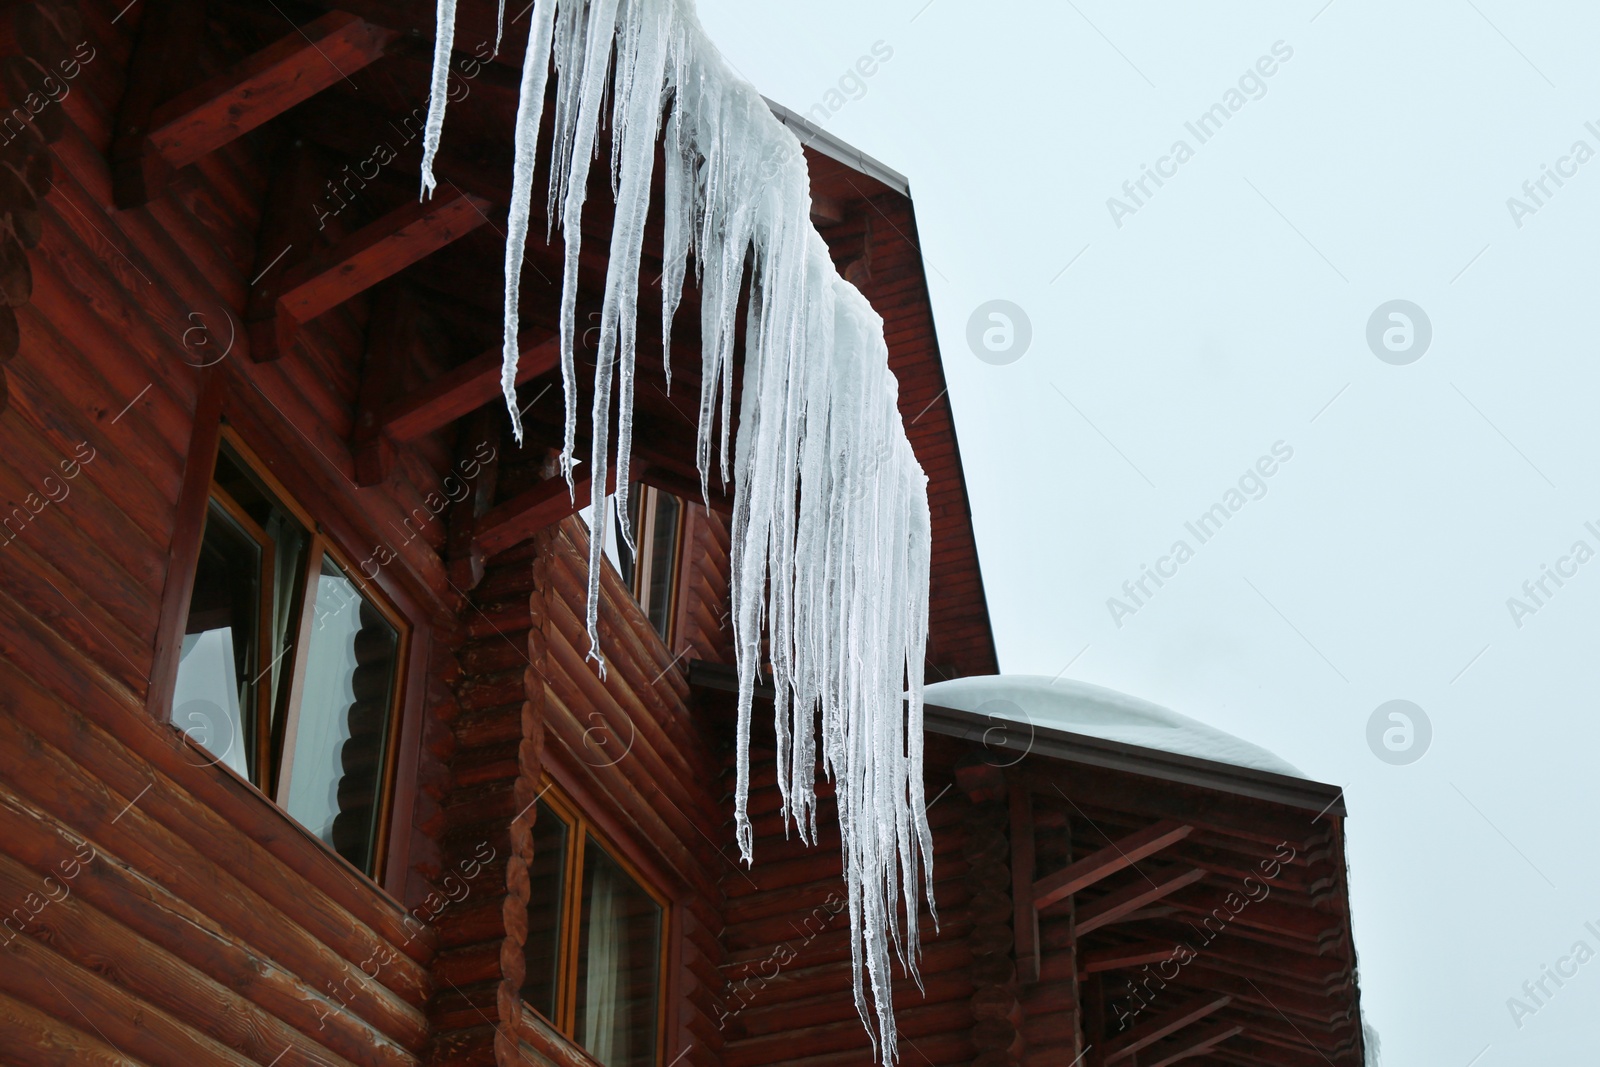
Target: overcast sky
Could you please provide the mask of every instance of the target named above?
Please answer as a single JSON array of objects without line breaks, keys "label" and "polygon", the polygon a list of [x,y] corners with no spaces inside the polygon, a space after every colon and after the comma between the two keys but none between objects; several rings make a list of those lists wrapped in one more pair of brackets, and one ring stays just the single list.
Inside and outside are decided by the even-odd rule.
[{"label": "overcast sky", "polygon": [[[1600,374],[1595,330],[1600,153],[1600,12],[1589,5],[1484,0],[1114,4],[1106,0],[976,6],[948,0],[701,0],[702,20],[734,65],[764,92],[909,177],[968,482],[989,604],[1004,671],[1080,678],[1150,699],[1269,748],[1317,779],[1347,788],[1352,895],[1366,1016],[1381,1034],[1385,1063],[1451,1067],[1590,1063],[1600,1027],[1600,958],[1577,964],[1575,943],[1600,951],[1600,873],[1596,850],[1600,572]],[[1006,323],[984,317],[995,299],[1016,305],[1032,330],[1027,351],[976,352],[967,340],[973,315],[1003,349]],[[1577,974],[1532,1001],[1522,989],[1564,958]],[[1420,715],[1368,724],[1389,700],[1411,701]],[[1199,532],[1186,529],[1217,503],[1227,515]]]}]

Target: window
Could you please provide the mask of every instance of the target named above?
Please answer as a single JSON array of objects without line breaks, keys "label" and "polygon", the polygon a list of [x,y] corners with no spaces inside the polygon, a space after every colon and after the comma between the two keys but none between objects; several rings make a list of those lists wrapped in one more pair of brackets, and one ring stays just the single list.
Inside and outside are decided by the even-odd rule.
[{"label": "window", "polygon": [[533,838],[523,1000],[556,1028],[606,1067],[653,1067],[660,1062],[665,958],[665,906],[598,837],[585,821],[549,791],[538,803]]},{"label": "window", "polygon": [[[675,605],[680,538],[685,509],[679,497],[642,483],[632,483],[629,494],[629,523],[638,551],[636,556],[618,533],[615,518],[610,525],[605,552],[629,587],[652,626],[665,641],[671,642],[671,626]],[[590,521],[590,508],[582,512],[585,523]],[[615,508],[615,497],[611,497],[608,506]]]},{"label": "window", "polygon": [[369,876],[378,869],[384,845],[384,819],[407,630],[399,616],[346,564],[309,517],[249,462],[243,443],[226,429],[216,462],[172,705],[172,722],[211,755],[256,786],[306,828]]}]

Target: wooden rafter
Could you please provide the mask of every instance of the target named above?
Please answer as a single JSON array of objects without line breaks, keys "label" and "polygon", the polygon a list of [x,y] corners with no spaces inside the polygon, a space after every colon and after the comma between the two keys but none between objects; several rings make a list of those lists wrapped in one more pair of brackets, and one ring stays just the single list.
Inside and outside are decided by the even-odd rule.
[{"label": "wooden rafter", "polygon": [[173,171],[194,162],[379,59],[396,33],[344,12],[329,12],[219,75],[165,100],[173,71],[186,69],[192,64],[192,44],[186,45],[199,31],[194,24],[202,5],[185,0],[169,0],[156,28],[140,38],[140,54],[130,66],[144,82],[132,82],[119,119],[116,149],[115,199],[120,208],[134,207],[160,193]]},{"label": "wooden rafter", "polygon": [[[1232,997],[1226,994],[1207,994],[1189,999],[1107,1040],[1102,1048],[1104,1063],[1113,1064],[1126,1059],[1189,1026],[1211,1015],[1231,1003]],[[1139,1056],[1139,1063],[1143,1063],[1145,1056]]]},{"label": "wooden rafter", "polygon": [[[588,474],[575,472],[573,488],[570,494],[566,480],[559,476],[546,479],[494,508],[477,520],[472,545],[487,558],[517,544],[541,530],[579,511],[589,504],[592,480]],[[607,493],[614,489],[615,469],[613,465],[608,474]]]},{"label": "wooden rafter", "polygon": [[1077,933],[1081,936],[1126,918],[1150,903],[1197,882],[1205,876],[1205,871],[1194,868],[1171,870],[1146,870],[1136,879],[1121,889],[1115,890],[1104,897],[1080,908],[1077,915]]},{"label": "wooden rafter", "polygon": [[1168,820],[1127,836],[1064,868],[1033,883],[1034,907],[1042,909],[1095,883],[1187,837],[1193,830],[1193,826]]},{"label": "wooden rafter", "polygon": [[1085,977],[1094,974],[1122,969],[1139,967],[1171,958],[1177,946],[1175,941],[1148,941],[1084,953],[1080,959],[1080,976]]},{"label": "wooden rafter", "polygon": [[1245,1028],[1241,1023],[1221,1022],[1181,1034],[1174,1038],[1153,1045],[1138,1058],[1139,1067],[1166,1067],[1179,1061],[1204,1054],[1223,1042],[1243,1032]]},{"label": "wooden rafter", "polygon": [[[377,429],[398,442],[407,442],[427,435],[472,412],[501,395],[502,352],[498,346],[440,376],[423,387],[385,407],[376,417]],[[560,341],[558,337],[524,345],[518,362],[517,383],[521,384],[555,369],[559,365]]]},{"label": "wooden rafter", "polygon": [[280,277],[252,291],[246,317],[250,326],[251,354],[256,361],[274,360],[289,350],[298,327],[395,274],[488,221],[488,202],[472,195],[452,190],[430,200],[405,204],[283,273]]}]

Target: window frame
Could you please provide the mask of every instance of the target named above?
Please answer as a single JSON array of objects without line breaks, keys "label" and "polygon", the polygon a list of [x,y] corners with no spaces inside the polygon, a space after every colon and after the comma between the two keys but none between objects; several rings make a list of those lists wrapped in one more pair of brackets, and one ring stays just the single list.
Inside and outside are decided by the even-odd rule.
[{"label": "window frame", "polygon": [[[319,461],[327,456],[301,444],[305,436],[286,417],[268,418],[262,394],[225,363],[203,370],[180,486],[145,708],[151,719],[176,731],[178,743],[191,743],[172,719],[174,687],[206,522],[214,493],[216,463],[224,440],[276,499],[308,532],[308,549],[318,543],[396,631],[399,639],[388,737],[376,808],[378,820],[371,874],[357,867],[297,820],[269,794],[219,760],[205,762],[200,769],[236,782],[324,855],[401,909],[408,869],[427,671],[432,645],[430,619],[442,608],[421,576],[392,553],[376,576],[352,563],[362,554],[352,549],[361,544],[387,545],[387,539],[364,528],[362,507],[325,474]],[[280,465],[305,474],[305,493],[291,493],[274,471]],[[319,520],[300,502],[308,497],[326,511]],[[250,835],[265,843],[258,830]]]},{"label": "window frame", "polygon": [[676,927],[673,898],[653,881],[629,853],[633,850],[620,846],[548,775],[544,775],[538,800],[562,821],[567,830],[567,849],[562,861],[562,909],[558,939],[554,1021],[523,999],[521,1005],[591,1061],[599,1063],[576,1038],[577,979],[584,910],[582,898],[585,845],[591,840],[661,908],[661,924],[658,953],[654,1067],[661,1067],[666,1061],[671,985],[671,962],[675,955]]},{"label": "window frame", "polygon": [[[630,505],[637,502],[638,522],[628,515],[636,549],[631,555],[630,572],[624,579],[635,604],[664,643],[671,647],[676,631],[681,588],[685,571],[683,553],[689,502],[675,493],[639,480],[630,488]],[[669,496],[677,503],[677,512],[672,521],[671,550],[667,555],[671,573],[663,614],[664,632],[656,629],[651,617],[652,611],[649,594],[653,563],[653,543],[647,544],[646,531],[653,538],[659,515],[660,499]]]}]

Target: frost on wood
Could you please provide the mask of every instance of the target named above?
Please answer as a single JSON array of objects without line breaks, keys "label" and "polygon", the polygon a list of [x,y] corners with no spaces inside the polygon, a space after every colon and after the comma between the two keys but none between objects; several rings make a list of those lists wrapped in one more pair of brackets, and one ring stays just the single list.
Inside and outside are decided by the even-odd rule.
[{"label": "frost on wood", "polygon": [[[563,468],[570,485],[576,424],[574,337],[582,211],[601,122],[611,131],[610,178],[617,205],[600,320],[592,425],[592,513],[599,518],[591,541],[587,619],[592,655],[598,660],[597,605],[606,523],[627,510],[640,264],[656,144],[664,142],[663,357],[670,377],[670,329],[692,256],[701,305],[702,368],[696,460],[705,492],[715,457],[720,478],[734,480],[732,610],[738,671],[736,834],[747,863],[754,843],[747,805],[749,725],[765,630],[770,640],[779,776],[784,815],[807,841],[815,840],[818,719],[824,768],[835,783],[851,924],[856,1008],[885,1061],[896,1059],[889,946],[915,977],[920,886],[933,906],[922,772],[922,702],[930,546],[926,480],[904,434],[880,319],[856,290],[840,278],[810,219],[809,179],[800,145],[708,42],[688,0],[537,0],[532,16],[515,133],[515,170],[507,240],[503,388],[518,439],[522,436],[515,395],[519,275],[530,221],[535,157],[551,66],[556,71],[547,228],[559,217],[565,241],[560,355],[566,406]],[[729,453],[736,317],[748,257],[750,283],[737,440]],[[619,394],[615,441],[617,508],[604,507],[612,428],[609,410],[614,383]],[[443,118],[443,82],[435,78],[428,130]],[[453,0],[439,0],[440,48],[448,36]],[[428,186],[436,141],[430,139],[423,172]]]}]

